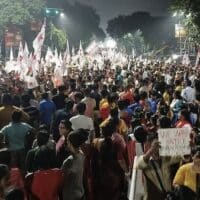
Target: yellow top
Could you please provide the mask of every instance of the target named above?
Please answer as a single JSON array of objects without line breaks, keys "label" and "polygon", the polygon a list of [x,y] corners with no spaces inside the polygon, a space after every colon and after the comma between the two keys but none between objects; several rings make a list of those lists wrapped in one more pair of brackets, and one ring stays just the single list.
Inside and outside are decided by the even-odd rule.
[{"label": "yellow top", "polygon": [[173,185],[183,185],[189,188],[195,192],[196,192],[196,174],[193,170],[192,172],[192,163],[188,163],[190,164],[186,164],[180,167],[177,172],[173,182]]},{"label": "yellow top", "polygon": [[[123,119],[119,119],[119,124],[117,128],[118,133],[123,136],[127,135],[128,131],[128,128],[126,124]],[[101,128],[105,127],[108,123],[110,118],[105,119],[100,125],[100,129]]]}]

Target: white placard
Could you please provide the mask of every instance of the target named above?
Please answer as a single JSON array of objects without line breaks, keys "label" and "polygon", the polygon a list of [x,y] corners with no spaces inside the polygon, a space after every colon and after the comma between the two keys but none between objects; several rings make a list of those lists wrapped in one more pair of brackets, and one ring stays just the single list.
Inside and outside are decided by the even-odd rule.
[{"label": "white placard", "polygon": [[158,135],[159,141],[161,145],[160,151],[160,156],[174,156],[181,155],[179,156],[186,155],[187,155],[191,153],[190,142],[190,134],[191,130],[188,128],[174,128],[170,129],[159,129],[158,131]]}]

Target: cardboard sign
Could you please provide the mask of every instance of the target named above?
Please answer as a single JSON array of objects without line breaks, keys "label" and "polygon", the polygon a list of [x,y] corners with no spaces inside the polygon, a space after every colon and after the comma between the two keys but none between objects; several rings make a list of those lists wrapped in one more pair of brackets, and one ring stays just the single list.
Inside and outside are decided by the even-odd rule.
[{"label": "cardboard sign", "polygon": [[174,156],[181,155],[179,156],[186,155],[187,155],[191,153],[190,142],[190,134],[191,130],[188,128],[174,128],[172,129],[159,129],[158,132],[159,141],[161,145],[160,151],[160,156]]}]

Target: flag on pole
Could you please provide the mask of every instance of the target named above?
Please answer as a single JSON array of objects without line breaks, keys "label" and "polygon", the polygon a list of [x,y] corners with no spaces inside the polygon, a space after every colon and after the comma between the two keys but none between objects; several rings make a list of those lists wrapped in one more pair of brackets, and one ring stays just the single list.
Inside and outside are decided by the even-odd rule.
[{"label": "flag on pole", "polygon": [[18,53],[17,62],[20,66],[21,64],[23,59],[24,53],[22,42],[20,42]]},{"label": "flag on pole", "polygon": [[45,19],[42,27],[40,31],[36,37],[33,42],[34,54],[35,55],[37,60],[40,60],[41,55],[41,51],[45,38],[46,23],[46,19]]},{"label": "flag on pole", "polygon": [[196,61],[195,67],[198,67],[199,63],[200,55],[200,49],[198,49],[198,51]]},{"label": "flag on pole", "polygon": [[183,57],[182,64],[185,65],[189,65],[190,64],[190,60],[189,55],[185,53]]},{"label": "flag on pole", "polygon": [[13,53],[13,49],[11,45],[10,52],[10,57],[9,61],[12,62],[14,59]]},{"label": "flag on pole", "polygon": [[80,41],[79,52],[78,53],[80,57],[83,56],[84,56],[84,55],[81,39]]},{"label": "flag on pole", "polygon": [[76,48],[72,47],[72,56],[75,56],[75,49]]}]

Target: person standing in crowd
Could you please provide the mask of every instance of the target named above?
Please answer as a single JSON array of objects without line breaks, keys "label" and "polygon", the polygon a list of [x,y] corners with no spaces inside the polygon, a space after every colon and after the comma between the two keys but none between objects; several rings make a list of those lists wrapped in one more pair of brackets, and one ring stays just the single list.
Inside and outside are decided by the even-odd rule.
[{"label": "person standing in crowd", "polygon": [[36,107],[32,106],[31,107],[30,100],[31,100],[29,95],[28,94],[24,94],[21,96],[22,104],[22,110],[30,116],[30,120],[29,121],[30,125],[34,126],[32,127],[37,127],[39,122],[39,116],[38,118],[39,112],[39,111]]},{"label": "person standing in crowd", "polygon": [[94,117],[94,110],[96,106],[96,101],[95,99],[90,97],[91,96],[91,92],[90,88],[87,87],[84,91],[84,96],[85,96],[82,100],[81,102],[85,103],[86,105],[85,115],[88,117],[93,119]]},{"label": "person standing in crowd", "polygon": [[[165,200],[166,196],[166,192],[170,192],[172,189],[172,181],[170,178],[170,166],[174,164],[178,163],[181,161],[181,157],[177,156],[178,157],[163,157],[159,156],[159,144],[157,136],[157,134],[153,134],[153,135],[148,136],[148,142],[150,147],[148,151],[142,156],[140,156],[137,164],[137,168],[142,170],[143,173],[145,178],[144,187],[145,185],[145,194],[144,199],[147,200],[153,200],[157,199],[161,200]],[[160,183],[159,179],[160,179],[162,183],[160,185]],[[157,174],[159,174],[159,178],[158,178]]]},{"label": "person standing in crowd", "polygon": [[56,107],[54,103],[49,98],[48,93],[43,93],[42,96],[42,101],[41,99],[39,107],[40,115],[40,123],[42,124],[46,124],[50,130],[50,126],[53,115],[56,110]]},{"label": "person standing in crowd", "polygon": [[38,170],[38,167],[36,163],[35,162],[35,156],[40,147],[44,145],[48,145],[47,144],[49,140],[49,136],[48,132],[43,130],[38,132],[36,138],[37,136],[37,146],[28,151],[27,155],[26,156],[25,164],[26,168],[25,166],[27,172],[33,172]]},{"label": "person standing in crowd", "polygon": [[72,130],[72,125],[70,121],[66,120],[62,120],[59,125],[59,129],[60,137],[57,143],[56,144],[56,150],[58,166],[61,166],[64,160],[68,157],[70,153],[69,150],[67,146],[67,140],[68,136]]},{"label": "person standing in crowd", "polygon": [[54,115],[52,124],[51,128],[51,132],[55,141],[58,141],[59,137],[60,137],[59,132],[59,125],[62,120],[68,120],[73,117],[73,110],[74,102],[71,100],[67,100],[65,104],[65,108],[61,109],[56,111]]},{"label": "person standing in crowd", "polygon": [[27,114],[19,108],[12,105],[12,96],[10,94],[6,93],[2,95],[2,106],[0,108],[0,128],[2,128],[9,123],[12,119],[12,113],[15,111],[21,111],[22,113],[22,118],[21,120],[25,122],[28,122],[29,120],[30,119],[28,114]]},{"label": "person standing in crowd", "polygon": [[61,86],[60,85],[58,89],[59,93],[55,95],[52,99],[52,101],[53,101],[55,105],[57,110],[62,109],[65,107],[65,101],[66,97],[67,97],[64,93],[66,89],[64,85]]},{"label": "person standing in crowd", "polygon": [[200,151],[196,151],[196,152],[193,157],[193,162],[184,165],[179,168],[173,181],[173,186],[179,190],[179,195],[181,199],[182,200],[189,200],[187,199],[194,200],[199,200],[200,198]]},{"label": "person standing in crowd", "polygon": [[191,87],[191,83],[192,84],[190,80],[187,80],[186,83],[186,87],[182,90],[181,95],[185,102],[186,101],[188,103],[193,103],[196,99],[196,94],[195,89]]},{"label": "person standing in crowd", "polygon": [[86,110],[86,104],[81,102],[77,106],[78,115],[74,116],[75,117],[70,118],[70,122],[72,123],[72,129],[75,130],[82,128],[83,129],[90,131],[90,140],[92,136],[93,138],[94,124],[94,123],[92,119],[88,117],[84,114]]},{"label": "person standing in crowd", "polygon": [[99,200],[103,199],[108,200],[110,199],[115,200],[120,200],[124,187],[123,185],[125,180],[125,172],[127,172],[125,157],[125,153],[126,145],[123,137],[116,133],[116,124],[111,120],[102,130],[103,138],[94,139],[93,144],[94,149],[93,153],[94,153],[92,161],[93,168],[94,186],[94,195],[95,199]]},{"label": "person standing in crowd", "polygon": [[64,181],[63,190],[62,194],[63,200],[83,200],[85,194],[83,185],[83,181],[84,161],[84,156],[80,148],[82,144],[84,144],[88,137],[89,133],[86,131],[82,129],[78,129],[78,130],[71,132],[68,137],[68,147],[71,151],[72,155],[67,158],[63,163],[62,170],[63,168],[64,174]]},{"label": "person standing in crowd", "polygon": [[61,194],[63,182],[63,172],[59,169],[55,168],[56,166],[56,161],[54,151],[45,145],[41,147],[40,147],[35,156],[35,162],[37,163],[38,169],[38,170],[31,174],[30,174],[26,177],[27,187],[27,193],[29,197],[30,198],[34,198],[42,200],[55,200],[59,199],[59,195]]},{"label": "person standing in crowd", "polygon": [[29,124],[21,122],[22,112],[20,111],[14,111],[12,115],[12,122],[2,128],[1,131],[4,134],[6,143],[8,146],[9,151],[10,149],[11,155],[11,166],[19,167],[22,170],[24,170],[25,150],[25,143],[28,133],[32,131],[34,129]]}]

